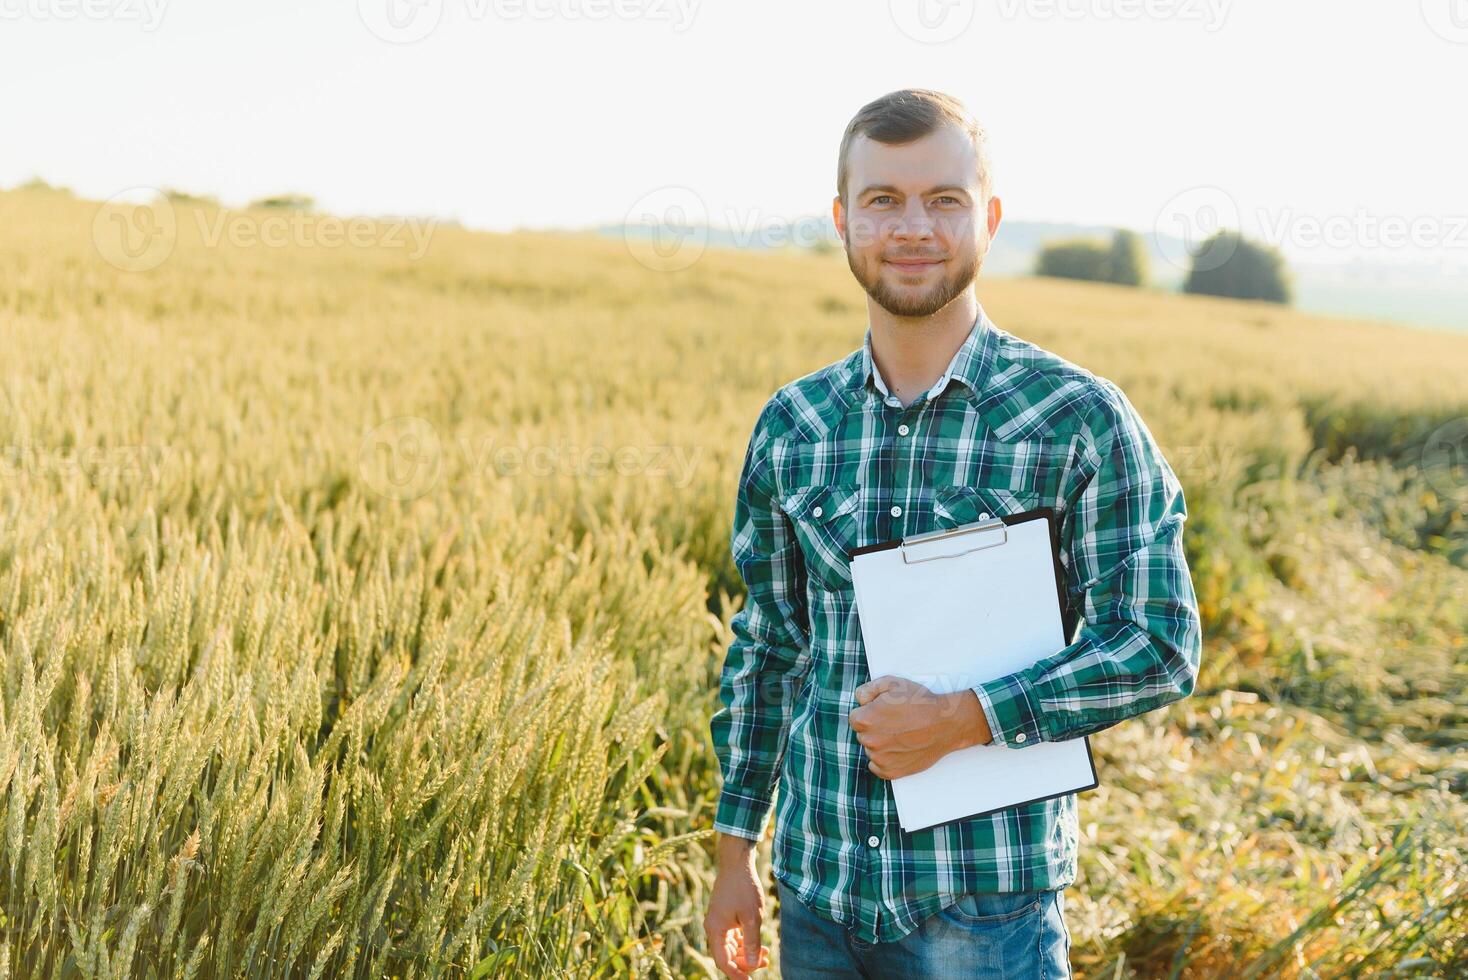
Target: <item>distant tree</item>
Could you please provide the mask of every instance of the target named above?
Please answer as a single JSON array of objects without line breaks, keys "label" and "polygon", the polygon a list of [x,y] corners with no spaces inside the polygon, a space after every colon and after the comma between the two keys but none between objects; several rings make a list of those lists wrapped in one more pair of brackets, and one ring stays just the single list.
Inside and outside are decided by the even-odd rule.
[{"label": "distant tree", "polygon": [[829,237],[823,236],[814,241],[810,247],[810,251],[819,255],[835,254],[843,249],[839,239],[833,239]]},{"label": "distant tree", "polygon": [[174,188],[166,188],[163,193],[165,198],[171,203],[189,206],[203,206],[218,207],[218,201],[215,197],[207,195],[200,195]]},{"label": "distant tree", "polygon": [[280,194],[254,200],[249,203],[249,208],[303,210],[311,210],[315,204],[314,198],[308,195],[300,194]]},{"label": "distant tree", "polygon": [[17,186],[17,190],[36,192],[54,193],[70,196],[72,192],[68,189],[50,184],[38,175],[34,175],[24,183]]},{"label": "distant tree", "polygon": [[1108,254],[1108,281],[1122,285],[1141,286],[1146,278],[1146,260],[1140,236],[1127,229],[1118,229],[1114,234]]},{"label": "distant tree", "polygon": [[1145,258],[1140,239],[1131,231],[1120,229],[1115,232],[1109,245],[1098,239],[1073,239],[1047,243],[1039,254],[1036,267],[1037,275],[1138,286],[1145,280]]},{"label": "distant tree", "polygon": [[1291,303],[1291,288],[1283,257],[1277,250],[1245,239],[1237,232],[1224,230],[1205,240],[1193,256],[1193,265],[1182,290],[1187,293],[1269,301],[1284,304]]},{"label": "distant tree", "polygon": [[1073,239],[1047,243],[1039,254],[1036,267],[1036,275],[1091,281],[1108,281],[1108,248],[1103,242],[1086,239]]}]

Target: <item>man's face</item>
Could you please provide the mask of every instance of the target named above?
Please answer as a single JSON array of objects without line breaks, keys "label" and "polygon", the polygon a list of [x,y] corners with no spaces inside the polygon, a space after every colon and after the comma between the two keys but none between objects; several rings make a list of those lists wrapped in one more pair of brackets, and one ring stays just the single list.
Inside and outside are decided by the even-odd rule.
[{"label": "man's face", "polygon": [[847,162],[848,207],[843,209],[838,197],[834,205],[835,221],[842,234],[850,270],[872,299],[894,316],[927,317],[944,308],[974,282],[1000,219],[999,198],[983,201],[977,173],[977,155],[970,139],[959,127],[947,123],[925,137],[903,146],[883,144],[863,135],[852,141]]}]

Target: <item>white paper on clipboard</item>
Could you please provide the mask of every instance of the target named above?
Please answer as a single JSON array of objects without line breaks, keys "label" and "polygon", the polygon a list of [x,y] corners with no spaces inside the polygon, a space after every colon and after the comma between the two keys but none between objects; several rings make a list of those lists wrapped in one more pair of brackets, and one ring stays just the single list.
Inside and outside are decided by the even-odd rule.
[{"label": "white paper on clipboard", "polygon": [[[855,550],[850,564],[870,677],[894,675],[913,680],[942,695],[1000,678],[1059,651],[1066,645],[1054,547],[1053,510],[1045,508]],[[1098,781],[1087,737],[1016,747],[977,745],[948,754],[925,771],[891,780],[901,827],[910,832],[952,820],[1097,787]]]}]

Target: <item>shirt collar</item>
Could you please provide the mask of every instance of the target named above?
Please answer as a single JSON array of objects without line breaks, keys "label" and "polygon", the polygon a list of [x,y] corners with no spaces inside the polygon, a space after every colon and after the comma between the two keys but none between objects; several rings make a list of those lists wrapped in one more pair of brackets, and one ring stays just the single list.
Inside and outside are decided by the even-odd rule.
[{"label": "shirt collar", "polygon": [[[965,340],[953,357],[944,373],[927,393],[930,399],[943,392],[951,378],[959,380],[965,387],[976,405],[983,393],[983,386],[994,360],[997,328],[980,307],[973,327]],[[861,352],[855,359],[848,385],[853,392],[860,393],[864,388],[872,397],[885,398],[889,391],[872,356],[871,329],[868,325]]]}]

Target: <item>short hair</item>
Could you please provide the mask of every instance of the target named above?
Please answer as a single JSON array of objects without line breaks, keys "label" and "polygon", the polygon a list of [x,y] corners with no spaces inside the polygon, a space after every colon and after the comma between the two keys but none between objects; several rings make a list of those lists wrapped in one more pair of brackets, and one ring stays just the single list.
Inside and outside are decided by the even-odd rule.
[{"label": "short hair", "polygon": [[843,206],[847,206],[848,152],[856,137],[862,134],[887,145],[904,145],[928,135],[945,123],[955,124],[971,138],[976,152],[979,182],[984,202],[991,196],[992,180],[988,132],[959,99],[941,92],[925,89],[903,89],[886,94],[862,107],[848,124],[842,138],[838,159],[837,192]]}]

